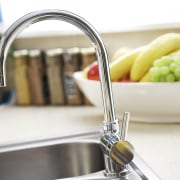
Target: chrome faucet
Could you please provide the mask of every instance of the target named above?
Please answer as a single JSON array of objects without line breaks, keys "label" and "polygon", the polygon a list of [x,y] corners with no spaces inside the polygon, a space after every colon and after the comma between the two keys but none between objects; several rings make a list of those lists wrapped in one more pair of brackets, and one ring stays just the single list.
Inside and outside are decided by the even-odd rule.
[{"label": "chrome faucet", "polygon": [[123,128],[120,133],[119,126],[119,122],[115,115],[114,105],[112,91],[109,69],[109,64],[107,52],[104,44],[102,40],[97,32],[92,25],[88,23],[85,19],[77,15],[67,11],[55,10],[42,10],[27,14],[19,19],[10,26],[4,34],[1,39],[0,50],[0,86],[6,86],[5,68],[5,64],[8,50],[16,36],[31,24],[41,21],[54,19],[61,20],[68,22],[76,26],[84,32],[88,36],[95,48],[98,59],[99,70],[100,76],[100,80],[102,95],[104,110],[103,133],[100,144],[103,150],[105,158],[105,175],[113,177],[127,177],[129,173],[128,164],[132,161],[134,153],[133,152],[133,146],[127,141],[125,139],[127,128],[127,124],[129,117],[129,113],[124,113],[124,119]]}]

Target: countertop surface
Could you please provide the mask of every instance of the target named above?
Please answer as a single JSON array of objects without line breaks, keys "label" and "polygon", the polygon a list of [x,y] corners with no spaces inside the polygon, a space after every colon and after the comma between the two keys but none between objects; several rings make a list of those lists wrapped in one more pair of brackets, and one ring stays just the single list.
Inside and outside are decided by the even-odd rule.
[{"label": "countertop surface", "polygon": [[[94,107],[65,107],[57,106],[35,107],[0,106],[0,146],[22,142],[47,138],[56,137],[62,136],[75,133],[91,131],[97,130],[102,131],[103,112],[102,110]],[[161,178],[163,180],[177,179],[180,175],[180,154],[179,156],[180,148],[180,123],[169,123],[165,124],[153,123],[144,123],[132,122],[130,121],[127,139],[134,145],[136,151]]]}]

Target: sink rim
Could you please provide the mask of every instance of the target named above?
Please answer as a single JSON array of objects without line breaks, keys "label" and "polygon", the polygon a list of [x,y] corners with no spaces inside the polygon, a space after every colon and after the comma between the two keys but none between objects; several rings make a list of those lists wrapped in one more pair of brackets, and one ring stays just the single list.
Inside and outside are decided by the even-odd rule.
[{"label": "sink rim", "polygon": [[68,135],[60,136],[56,137],[46,138],[34,140],[28,141],[16,142],[9,144],[1,145],[0,148],[0,153],[4,153],[14,151],[16,151],[28,149],[42,147],[56,145],[64,143],[74,143],[78,141],[83,143],[86,142],[90,142],[99,143],[100,141],[100,131],[88,131],[90,132],[85,131],[87,132],[75,133]]}]

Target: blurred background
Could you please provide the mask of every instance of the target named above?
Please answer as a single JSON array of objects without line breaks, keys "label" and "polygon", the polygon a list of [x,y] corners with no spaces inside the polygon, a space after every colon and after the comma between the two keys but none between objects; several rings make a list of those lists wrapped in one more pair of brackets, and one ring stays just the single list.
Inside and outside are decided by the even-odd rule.
[{"label": "blurred background", "polygon": [[[54,20],[40,22],[30,26],[17,37],[13,43],[8,56],[7,70],[8,78],[8,87],[0,89],[0,104],[9,103],[20,105],[88,105],[91,104],[83,95],[76,86],[72,76],[75,71],[80,71],[97,59],[91,43],[83,33],[75,27],[65,22]],[[177,0],[166,1],[158,0],[147,1],[139,0],[130,1],[130,0],[122,1],[124,0],[105,1],[101,0],[97,1],[93,0],[89,1],[77,0],[55,0],[51,1],[47,0],[33,0],[29,1],[15,0],[0,0],[0,31],[1,36],[9,26],[15,21],[22,16],[33,11],[44,9],[59,9],[71,11],[83,17],[93,25],[101,35],[105,43],[110,59],[117,50],[122,47],[134,48],[147,43],[159,35],[169,31],[178,32],[179,20],[179,8]]]},{"label": "blurred background", "polygon": [[[21,0],[14,0],[13,2],[10,0],[1,0],[1,6],[5,28],[5,29],[11,24],[18,18],[32,11],[43,9],[61,9],[71,11],[78,14],[86,19],[95,26],[99,32],[115,32],[130,29],[128,30],[132,30],[132,27],[148,25],[161,25],[165,23],[179,23],[179,5],[177,0],[169,0],[165,1],[161,0],[153,0],[149,1],[137,0],[132,1],[130,0],[116,0],[112,1],[108,0],[105,2],[102,0],[95,1],[95,0],[90,1],[76,0],[77,1],[69,0],[55,0],[51,1],[47,0],[33,0],[25,2]],[[74,27],[68,24],[64,24],[60,22],[56,23],[56,22],[43,22],[35,25],[37,27],[31,27],[26,31],[35,31],[36,33],[42,31],[58,31],[61,33],[65,33],[75,31]],[[48,26],[48,23],[51,23],[52,26]]]}]

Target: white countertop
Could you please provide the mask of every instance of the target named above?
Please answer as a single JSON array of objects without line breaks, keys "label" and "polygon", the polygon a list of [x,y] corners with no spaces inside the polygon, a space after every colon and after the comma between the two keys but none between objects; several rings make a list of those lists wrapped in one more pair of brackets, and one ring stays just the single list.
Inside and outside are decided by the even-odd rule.
[{"label": "white countertop", "polygon": [[[34,140],[35,139],[40,139],[54,137],[80,132],[96,130],[102,130],[102,126],[103,114],[102,110],[98,109],[94,107],[60,107],[62,106],[53,107],[49,106],[45,107],[17,107],[14,106],[10,107],[0,107],[0,147],[1,145]],[[130,122],[128,133],[128,139],[134,146],[136,151],[163,180],[177,179],[177,177],[180,177],[180,154],[179,156],[180,148],[180,124],[160,124],[140,123]]]}]

